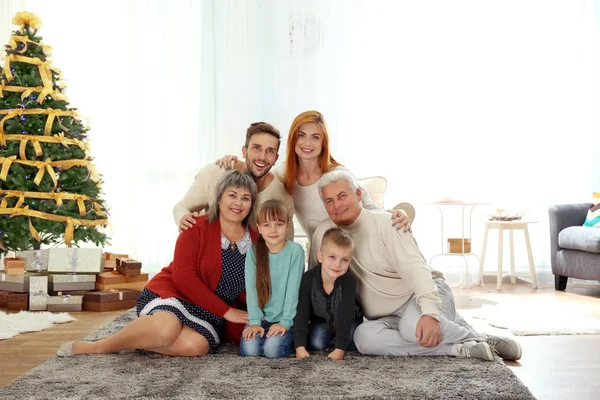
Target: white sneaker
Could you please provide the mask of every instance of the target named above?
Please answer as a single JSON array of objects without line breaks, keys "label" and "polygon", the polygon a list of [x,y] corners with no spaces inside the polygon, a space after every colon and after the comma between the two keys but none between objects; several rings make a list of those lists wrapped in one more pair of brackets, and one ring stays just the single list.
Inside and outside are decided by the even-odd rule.
[{"label": "white sneaker", "polygon": [[522,354],[522,349],[520,345],[514,338],[508,337],[503,337],[487,334],[485,335],[486,341],[501,358],[508,360],[516,361],[520,359]]},{"label": "white sneaker", "polygon": [[456,345],[459,357],[473,358],[477,358],[488,361],[494,361],[494,355],[492,349],[488,343],[484,342],[478,342],[472,341]]}]

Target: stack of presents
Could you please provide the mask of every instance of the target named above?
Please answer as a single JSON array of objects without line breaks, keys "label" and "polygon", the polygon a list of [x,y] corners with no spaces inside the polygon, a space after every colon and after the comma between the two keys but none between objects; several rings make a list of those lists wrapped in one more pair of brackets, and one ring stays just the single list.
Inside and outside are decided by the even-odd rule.
[{"label": "stack of presents", "polygon": [[102,253],[102,249],[92,248],[53,248],[44,250],[17,251],[14,257],[4,259],[3,269],[0,273],[0,308],[7,308],[11,310],[49,311],[57,312],[88,311],[99,312],[133,308],[136,304],[137,297],[148,281],[148,273],[141,273],[142,263],[131,258],[126,254]]}]

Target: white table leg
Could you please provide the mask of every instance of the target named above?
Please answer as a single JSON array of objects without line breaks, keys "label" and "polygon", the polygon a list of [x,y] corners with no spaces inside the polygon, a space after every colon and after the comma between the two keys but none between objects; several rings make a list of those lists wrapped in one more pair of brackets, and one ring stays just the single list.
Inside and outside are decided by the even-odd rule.
[{"label": "white table leg", "polygon": [[511,272],[511,284],[516,284],[515,268],[514,255],[514,240],[513,234],[514,230],[513,229],[509,229],[509,233],[510,251]]},{"label": "white table leg", "polygon": [[524,227],[524,233],[529,262],[530,270],[530,272],[532,280],[533,287],[537,289],[538,288],[537,281],[534,264],[533,260],[531,247],[527,224]]},{"label": "white table leg", "polygon": [[487,243],[489,228],[489,224],[486,224],[484,234],[483,245],[480,262],[479,274],[479,278],[481,286],[484,287],[483,278],[483,274],[485,257],[486,253]]},{"label": "white table leg", "polygon": [[497,290],[500,290],[502,285],[503,262],[502,257],[503,259],[503,228],[502,224],[499,224],[498,227],[499,236],[498,249],[498,261],[497,284]]}]

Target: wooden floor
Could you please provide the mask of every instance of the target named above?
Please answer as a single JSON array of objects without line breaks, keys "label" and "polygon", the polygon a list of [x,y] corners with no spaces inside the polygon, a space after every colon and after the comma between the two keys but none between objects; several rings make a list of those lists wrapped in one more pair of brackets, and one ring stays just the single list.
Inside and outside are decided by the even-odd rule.
[{"label": "wooden floor", "polygon": [[[589,400],[600,400],[600,335],[557,335],[555,336],[519,336],[518,338],[523,350],[522,358],[517,362],[505,362],[515,374],[530,390],[538,400],[562,400],[566,399]],[[495,291],[495,281],[488,288],[490,292],[480,287],[476,287],[469,290],[453,288],[457,301],[457,308],[471,308],[470,304],[465,302],[461,305],[459,299],[469,297],[471,303],[491,301],[501,303],[518,301],[524,304],[528,302],[538,304],[541,300],[546,304],[561,304],[568,302],[574,306],[590,310],[587,316],[600,318],[600,287],[571,286],[564,292],[555,291],[553,285],[545,285],[536,290],[529,284],[503,285],[501,291]]]},{"label": "wooden floor", "polygon": [[[523,349],[523,358],[517,363],[506,362],[511,369],[539,400],[570,399],[587,400],[600,399],[600,335],[567,335],[565,336],[536,336],[518,337]],[[0,387],[4,386],[54,355],[61,343],[81,338],[105,325],[121,313],[120,311],[103,313],[84,312],[71,314],[76,317],[77,321],[56,326],[41,332],[24,334],[0,342]],[[494,291],[488,292],[480,287],[472,288],[468,291],[458,288],[452,288],[458,299],[467,297],[476,300],[492,299],[498,303],[506,299],[514,301],[516,296],[522,302],[537,300],[541,297],[547,302],[575,301],[585,305],[598,304],[598,307],[590,307],[592,316],[600,318],[600,287],[569,287],[566,293],[554,291],[553,287],[549,286],[534,290],[527,284],[504,285],[501,292]],[[461,305],[458,300],[458,308],[469,307],[468,303]]]}]

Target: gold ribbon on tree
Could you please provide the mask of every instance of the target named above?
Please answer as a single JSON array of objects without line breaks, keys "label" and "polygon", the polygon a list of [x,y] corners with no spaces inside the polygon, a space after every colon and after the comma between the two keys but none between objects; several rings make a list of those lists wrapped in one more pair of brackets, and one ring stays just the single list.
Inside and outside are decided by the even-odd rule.
[{"label": "gold ribbon on tree", "polygon": [[[108,220],[104,219],[98,220],[85,220],[45,213],[33,210],[29,210],[28,206],[21,208],[0,208],[0,214],[7,214],[13,216],[25,216],[32,217],[66,223],[65,236],[65,245],[70,246],[73,239],[75,225],[94,226],[104,226],[108,224]],[[36,233],[37,237],[31,232],[36,240],[40,241],[39,234]],[[30,220],[30,230],[36,231],[35,230]]]},{"label": "gold ribbon on tree", "polygon": [[[19,62],[37,65],[43,85],[43,89],[37,99],[37,103],[41,104],[47,95],[51,96],[56,100],[64,100],[67,98],[61,93],[53,90],[51,69],[50,64],[50,60],[42,61],[40,59],[36,58],[21,56],[13,54],[10,54],[6,56],[3,68],[3,72],[9,83],[14,79],[10,66],[10,62]],[[30,89],[29,87],[24,90]]]},{"label": "gold ribbon on tree", "polygon": [[[6,135],[4,131],[4,123],[16,116],[47,114],[48,116],[46,123],[44,135],[46,136],[50,136],[53,119],[60,116],[69,116],[73,117],[78,116],[77,112],[73,110],[38,109],[11,109],[7,110],[0,110],[0,114],[6,114],[0,121],[0,145],[6,146]],[[81,145],[78,140],[72,144],[76,144],[85,151],[87,149],[86,145]],[[38,140],[48,142],[57,143],[61,143],[61,141],[50,141],[38,139]],[[66,139],[74,141],[77,139]]]},{"label": "gold ribbon on tree", "polygon": [[75,166],[84,166],[88,167],[94,165],[88,160],[83,160],[77,159],[73,160],[51,161],[50,157],[43,161],[21,160],[16,159],[16,156],[11,156],[7,157],[0,157],[0,164],[2,164],[2,168],[0,171],[0,179],[6,181],[9,169],[12,163],[17,163],[35,167],[39,169],[33,182],[38,186],[47,171],[54,183],[55,188],[57,185],[57,177],[52,167],[59,167],[63,169],[68,169]]},{"label": "gold ribbon on tree", "polygon": [[28,192],[12,190],[4,190],[0,189],[0,196],[4,196],[0,204],[0,208],[7,208],[7,199],[13,197],[18,197],[19,199],[14,207],[19,208],[23,203],[25,198],[30,198],[54,200],[59,207],[63,205],[63,200],[73,200],[77,201],[79,212],[82,216],[86,214],[85,201],[90,201],[92,204],[97,214],[103,216],[107,214],[102,209],[99,203],[89,196],[78,194],[74,194],[62,192]]},{"label": "gold ribbon on tree", "polygon": [[58,133],[52,136],[52,137],[36,135],[14,135],[8,134],[3,136],[4,141],[20,141],[20,155],[21,159],[27,159],[25,153],[26,145],[28,141],[31,141],[35,151],[36,156],[42,155],[42,150],[39,144],[40,142],[61,144],[67,148],[71,145],[76,145],[84,151],[88,150],[87,143],[84,142],[77,139],[70,139],[65,137],[63,132]]}]

